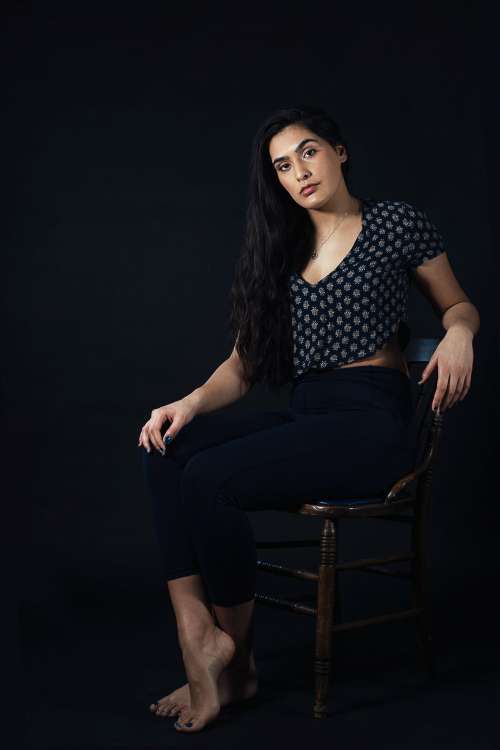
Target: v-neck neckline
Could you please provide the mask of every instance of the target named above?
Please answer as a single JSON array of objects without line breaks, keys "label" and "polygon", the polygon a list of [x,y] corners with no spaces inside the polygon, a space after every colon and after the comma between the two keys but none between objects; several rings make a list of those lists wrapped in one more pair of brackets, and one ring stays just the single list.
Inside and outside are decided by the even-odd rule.
[{"label": "v-neck neckline", "polygon": [[366,226],[367,199],[359,198],[360,202],[362,226],[360,231],[350,249],[338,265],[315,283],[311,283],[304,279],[299,272],[294,272],[297,278],[309,287],[314,288],[335,274],[340,268],[351,257],[364,235]]}]

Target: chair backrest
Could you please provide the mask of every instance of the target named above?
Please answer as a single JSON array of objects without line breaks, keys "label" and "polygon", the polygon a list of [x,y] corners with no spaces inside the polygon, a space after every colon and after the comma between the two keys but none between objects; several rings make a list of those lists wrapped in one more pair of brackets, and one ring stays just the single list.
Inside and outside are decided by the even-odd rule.
[{"label": "chair backrest", "polygon": [[416,467],[424,457],[424,453],[432,442],[433,434],[439,427],[439,433],[442,422],[442,415],[438,415],[432,411],[432,401],[435,393],[437,381],[437,368],[435,368],[425,383],[419,385],[418,381],[439,342],[437,338],[409,338],[404,353],[412,381],[415,385],[416,390],[415,409],[415,421],[417,442],[416,461]]}]

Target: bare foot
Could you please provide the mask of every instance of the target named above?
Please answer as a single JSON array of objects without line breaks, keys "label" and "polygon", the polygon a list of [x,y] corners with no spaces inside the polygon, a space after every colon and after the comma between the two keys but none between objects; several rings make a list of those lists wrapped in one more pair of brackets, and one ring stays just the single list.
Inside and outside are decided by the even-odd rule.
[{"label": "bare foot", "polygon": [[[218,688],[219,702],[221,707],[233,702],[242,701],[252,697],[257,693],[258,685],[258,677],[253,653],[252,651],[249,658],[240,659],[238,664],[234,658],[220,674],[217,682]],[[180,714],[179,718],[184,724],[187,715],[186,711],[191,708],[191,697],[188,682],[186,684],[161,699],[156,703],[150,705],[150,710],[158,716],[163,717],[172,717]]]},{"label": "bare foot", "polygon": [[200,730],[207,724],[215,719],[220,711],[220,703],[218,691],[218,680],[221,673],[229,664],[235,655],[236,647],[233,638],[211,621],[195,632],[179,632],[179,639],[191,697],[191,704],[185,715],[186,725],[176,722],[174,726],[178,731],[189,732],[195,732]]},{"label": "bare foot", "polygon": [[189,688],[189,683],[186,684],[160,699],[159,701],[150,705],[151,712],[160,717],[171,717],[176,716],[180,713],[182,709],[190,707],[191,703],[191,700]]}]

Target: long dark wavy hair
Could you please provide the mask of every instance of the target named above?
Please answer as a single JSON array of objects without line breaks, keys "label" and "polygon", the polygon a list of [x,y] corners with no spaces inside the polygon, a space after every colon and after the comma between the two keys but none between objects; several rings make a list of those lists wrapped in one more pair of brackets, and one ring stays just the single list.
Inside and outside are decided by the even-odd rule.
[{"label": "long dark wavy hair", "polygon": [[[248,199],[245,230],[240,254],[236,263],[233,281],[230,291],[230,332],[243,366],[245,380],[251,385],[260,382],[267,383],[273,392],[293,378],[293,345],[288,283],[289,273],[303,270],[313,249],[314,227],[307,211],[296,203],[280,183],[270,158],[269,143],[273,136],[289,125],[295,124],[302,125],[334,146],[345,145],[350,159],[350,152],[337,124],[325,110],[310,105],[277,110],[261,125],[253,139],[250,159]],[[340,165],[347,185],[349,163],[349,159]]]}]

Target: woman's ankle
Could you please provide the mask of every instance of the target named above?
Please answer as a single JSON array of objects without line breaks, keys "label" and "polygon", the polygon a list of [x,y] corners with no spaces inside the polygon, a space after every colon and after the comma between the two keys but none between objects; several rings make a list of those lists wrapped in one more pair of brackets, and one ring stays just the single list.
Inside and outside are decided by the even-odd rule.
[{"label": "woman's ankle", "polygon": [[187,648],[200,645],[208,638],[209,639],[212,637],[216,626],[214,622],[208,619],[201,622],[186,622],[178,625],[177,629],[178,639],[181,648]]}]

